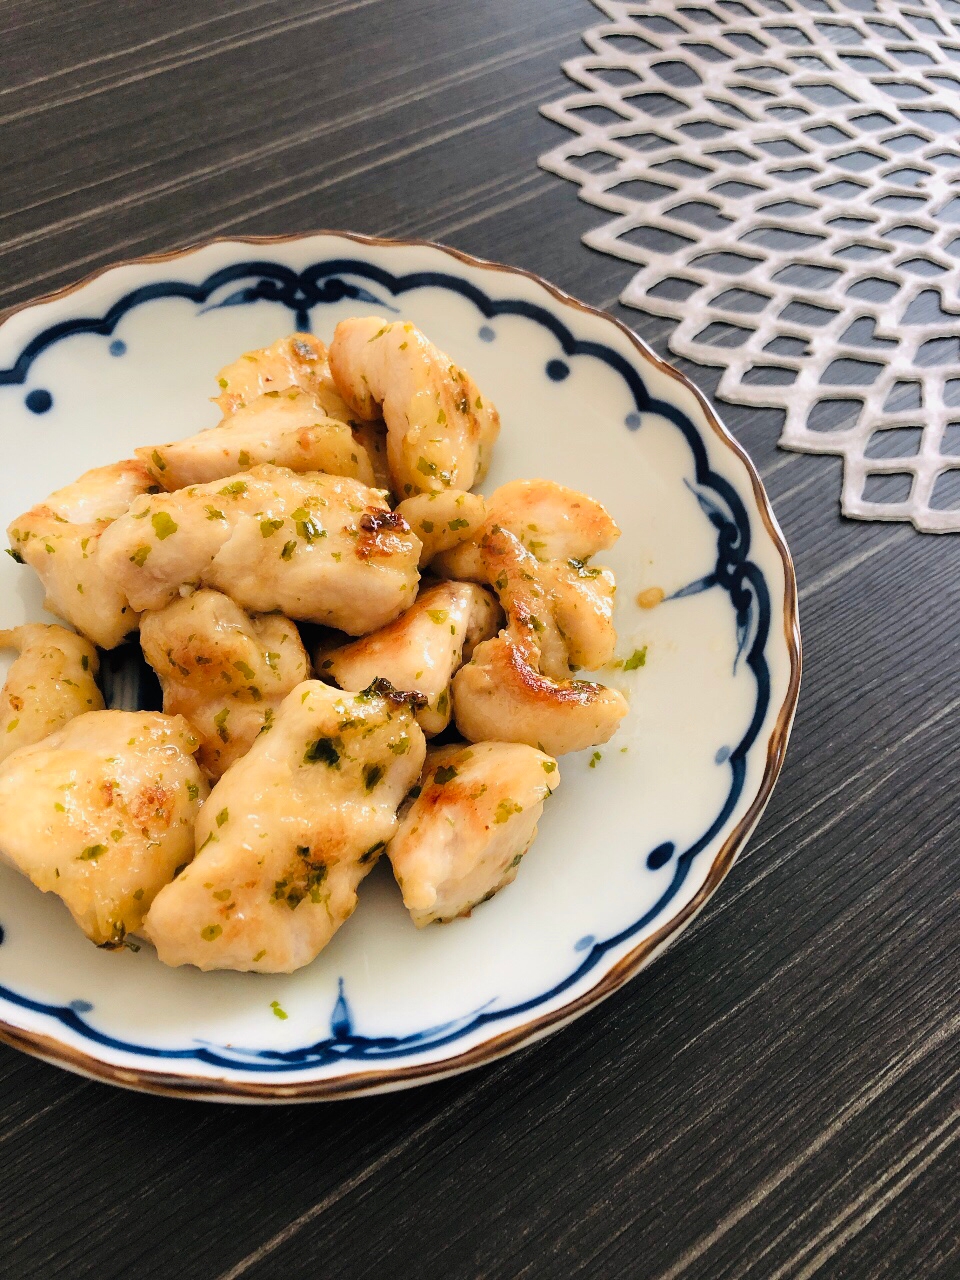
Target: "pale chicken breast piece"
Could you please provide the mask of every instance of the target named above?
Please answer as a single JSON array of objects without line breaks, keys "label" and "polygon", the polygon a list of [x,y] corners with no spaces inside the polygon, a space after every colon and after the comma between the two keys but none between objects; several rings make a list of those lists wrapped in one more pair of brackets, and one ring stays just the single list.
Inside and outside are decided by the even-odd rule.
[{"label": "pale chicken breast piece", "polygon": [[494,405],[482,395],[472,379],[410,323],[388,322],[377,316],[344,320],[337,327],[329,351],[330,368],[337,387],[355,415],[363,420],[382,416],[387,425],[387,449],[394,490],[400,497],[448,488],[468,490],[485,475],[501,424]]},{"label": "pale chicken breast piece", "polygon": [[[539,668],[543,673],[560,680],[570,671],[600,668],[613,658],[617,639],[613,619],[615,580],[610,569],[587,563],[594,553],[611,547],[621,532],[602,504],[584,494],[547,480],[520,480],[503,485],[486,500],[486,523],[473,537],[434,558],[433,569],[446,577],[493,583],[497,577],[511,582],[511,592],[525,598],[535,626],[544,625],[546,634],[541,631]],[[515,575],[508,563],[491,568],[494,558],[482,552],[485,536],[504,530],[520,543],[528,559]]]},{"label": "pale chicken breast piece", "polygon": [[406,906],[418,927],[467,915],[515,878],[523,856],[535,837],[544,802],[560,782],[556,761],[542,751],[519,743],[483,742],[471,746],[453,745],[429,752],[420,794],[409,807],[387,851]]},{"label": "pale chicken breast piece", "polygon": [[434,736],[448,725],[451,716],[450,681],[463,660],[464,646],[469,643],[468,655],[479,641],[497,634],[502,614],[491,594],[475,584],[444,582],[422,590],[411,608],[386,627],[345,646],[318,655],[317,668],[322,677],[334,679],[342,689],[361,690],[378,678],[385,678],[397,689],[418,693],[426,702],[417,709],[417,719],[426,736]]},{"label": "pale chicken breast piece", "polygon": [[420,543],[403,519],[390,510],[382,494],[350,478],[298,473],[264,464],[229,479],[142,498],[106,532],[101,544],[102,567],[139,610],[162,608],[179,595],[202,585],[222,591],[250,612],[281,612],[290,618],[321,623],[355,635],[378,629],[400,614],[416,597]]},{"label": "pale chicken breast piece", "polygon": [[[523,742],[556,756],[608,741],[629,707],[621,692],[594,683],[570,678],[570,639],[559,624],[551,587],[541,578],[541,566],[513,534],[500,527],[484,536],[480,551],[485,579],[493,583],[508,617],[507,627],[495,638],[478,645],[471,659],[456,675],[452,685],[455,718],[459,731],[472,742],[495,740]],[[613,624],[603,617],[605,606],[601,600],[596,607],[602,638]]]},{"label": "pale chicken breast piece", "polygon": [[536,558],[543,561],[576,559],[585,560],[600,551],[608,549],[620,538],[620,529],[602,504],[585,494],[549,480],[514,480],[498,488],[487,501],[488,520],[510,530]]},{"label": "pale chicken breast piece", "polygon": [[102,648],[114,648],[137,624],[137,617],[120,585],[101,569],[99,540],[111,523],[123,515],[138,496],[155,491],[156,483],[140,461],[130,460],[88,471],[75,482],[59,490],[11,523],[7,530],[14,556],[37,571],[46,593],[45,607],[67,621]]},{"label": "pale chicken breast piece", "polygon": [[425,755],[424,739],[407,700],[386,685],[352,696],[315,680],[300,685],[286,697],[271,728],[257,739],[249,753],[230,768],[216,786],[197,823],[197,858],[155,901],[143,928],[164,964],[191,964],[201,968],[291,972],[311,962],[355,909],[358,886],[397,829],[397,808],[419,775]]},{"label": "pale chicken breast piece", "polygon": [[280,391],[269,391],[238,408],[215,427],[174,443],[138,448],[135,452],[159,485],[169,491],[228,477],[262,463],[271,463],[298,472],[316,471],[352,477],[370,485],[375,481],[370,458],[347,424],[327,416],[317,396],[294,386]]},{"label": "pale chicken breast piece", "polygon": [[549,600],[553,622],[563,640],[567,668],[571,673],[583,669],[595,671],[613,659],[618,636],[613,621],[616,586],[614,575],[609,568],[585,564],[577,561],[554,560],[538,566],[538,578]]},{"label": "pale chicken breast piece", "polygon": [[268,347],[249,351],[221,370],[217,378],[219,393],[214,400],[226,417],[266,393],[298,387],[316,397],[327,415],[342,422],[349,422],[350,410],[336,388],[331,375],[326,346],[311,333],[295,333],[277,341]]},{"label": "pale chicken breast piece", "polygon": [[445,491],[419,494],[405,499],[397,505],[396,511],[404,517],[423,545],[420,560],[420,568],[426,567],[438,554],[451,550],[466,540],[473,539],[482,527],[486,518],[485,502],[481,496],[460,490],[450,489]]},{"label": "pale chicken breast piece", "polygon": [[[383,490],[390,490],[392,485],[386,454],[386,428],[382,420],[368,421],[357,419],[336,388],[330,370],[327,350],[324,344],[310,333],[296,333],[265,348],[248,352],[220,372],[217,380],[222,392],[214,399],[226,418],[250,404],[260,395],[272,395],[299,388],[317,400],[325,416],[349,425],[356,442],[366,454],[372,466],[373,477],[369,480],[359,471],[356,477]],[[355,474],[346,470],[337,474]]]},{"label": "pale chicken breast piece", "polygon": [[0,695],[0,762],[19,748],[37,743],[80,714],[103,709],[103,700],[95,679],[99,664],[96,648],[82,636],[56,625],[26,624],[0,633],[0,649],[16,649],[20,653],[10,668]]},{"label": "pale chicken breast piece", "polygon": [[554,756],[601,745],[611,738],[630,707],[620,692],[600,684],[576,679],[554,681],[540,673],[506,632],[478,646],[471,662],[464,665],[453,679],[453,703],[457,728],[469,741],[480,742],[497,735],[502,740],[538,745]]},{"label": "pale chicken breast piece", "polygon": [[144,655],[157,674],[163,690],[165,713],[183,715],[201,740],[197,759],[208,777],[216,779],[249,749],[260,732],[271,724],[283,698],[310,675],[310,662],[295,624],[280,614],[248,614],[223,593],[202,589],[185,598],[178,598],[162,610],[146,612],[141,618],[140,637]]},{"label": "pale chicken breast piece", "polygon": [[0,854],[42,890],[60,896],[87,937],[102,947],[121,946],[127,933],[136,933],[156,894],[194,854],[194,821],[209,788],[192,755],[198,743],[185,720],[156,713],[107,710],[82,714],[39,743],[20,749],[0,764]]},{"label": "pale chicken breast piece", "polygon": [[454,548],[439,555],[436,570],[454,578],[478,579],[483,574],[479,551],[483,535],[497,526],[510,531],[536,559],[542,562],[554,560],[584,562],[599,551],[608,549],[620,538],[620,529],[601,503],[582,493],[549,480],[518,480],[503,485],[485,500],[486,521],[482,530],[464,539]]}]

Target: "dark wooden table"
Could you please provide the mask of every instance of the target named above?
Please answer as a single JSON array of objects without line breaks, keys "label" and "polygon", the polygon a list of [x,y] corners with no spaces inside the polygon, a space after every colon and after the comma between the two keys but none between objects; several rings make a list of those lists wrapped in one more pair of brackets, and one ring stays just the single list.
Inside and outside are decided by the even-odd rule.
[{"label": "dark wooden table", "polygon": [[[0,1047],[0,1273],[3,1277],[354,1278],[627,1277],[640,1280],[958,1277],[959,829],[956,783],[960,697],[953,683],[960,598],[960,539],[917,535],[909,527],[846,523],[838,514],[839,461],[778,452],[776,415],[727,409],[726,419],[759,465],[797,561],[806,663],[799,715],[781,782],[753,840],[709,908],[666,957],[570,1029],[491,1068],[407,1093],[307,1108],[208,1107],[130,1094],[72,1077]],[[135,0],[0,0],[0,310],[68,283],[106,263],[233,232],[280,233],[326,227],[434,239],[533,270],[624,319],[663,352],[664,324],[616,306],[630,267],[584,249],[579,236],[602,215],[577,201],[575,188],[536,169],[536,156],[561,136],[536,110],[565,89],[560,67],[597,13],[585,0]],[[687,369],[709,394],[716,374]]]}]

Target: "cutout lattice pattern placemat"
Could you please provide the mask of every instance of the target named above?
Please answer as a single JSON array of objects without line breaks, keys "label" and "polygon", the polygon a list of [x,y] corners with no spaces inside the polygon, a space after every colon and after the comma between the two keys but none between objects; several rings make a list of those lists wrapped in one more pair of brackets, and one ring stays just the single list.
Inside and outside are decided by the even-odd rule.
[{"label": "cutout lattice pattern placemat", "polygon": [[608,20],[584,33],[590,52],[563,65],[580,88],[542,111],[577,135],[540,158],[542,167],[580,184],[582,198],[615,216],[583,238],[590,246],[638,264],[622,302],[677,321],[668,342],[672,351],[699,363],[725,366],[717,394],[731,402],[786,410],[781,445],[799,451],[840,454],[844,459],[842,511],[858,518],[910,521],[924,532],[960,530],[960,3],[955,0],[895,4],[888,0],[698,0],[684,3],[593,0]]}]

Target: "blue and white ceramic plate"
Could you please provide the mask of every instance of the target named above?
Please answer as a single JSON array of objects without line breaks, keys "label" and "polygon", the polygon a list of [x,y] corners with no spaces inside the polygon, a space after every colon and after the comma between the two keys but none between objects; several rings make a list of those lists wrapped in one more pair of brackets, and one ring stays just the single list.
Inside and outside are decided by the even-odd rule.
[{"label": "blue and white ceramic plate", "polygon": [[[0,526],[88,468],[129,456],[135,445],[192,433],[215,422],[213,375],[237,354],[303,328],[329,340],[339,319],[368,312],[411,319],[472,374],[501,410],[503,427],[486,490],[515,477],[546,477],[587,491],[608,505],[624,533],[606,560],[617,572],[620,653],[645,652],[645,664],[607,675],[630,699],[631,712],[609,745],[561,760],[562,783],[515,884],[466,919],[418,931],[410,922],[385,862],[362,884],[359,909],[314,964],[290,976],[203,972],[162,967],[151,949],[100,952],[75,929],[60,901],[0,866],[0,1038],[44,1059],[116,1084],[196,1098],[259,1101],[333,1098],[412,1085],[486,1062],[562,1025],[619,987],[672,940],[718,887],[764,808],[782,763],[798,693],[801,654],[791,559],[753,466],[696,390],[620,325],[528,274],[427,244],[319,234],[294,238],[210,243],[199,249],[125,264],[9,316],[0,329]],[[0,557],[0,627],[44,617],[38,583],[6,557]],[[112,705],[150,701],[156,691],[131,679],[126,658],[105,663]],[[658,607],[641,609],[636,596],[655,587],[666,597]]]}]

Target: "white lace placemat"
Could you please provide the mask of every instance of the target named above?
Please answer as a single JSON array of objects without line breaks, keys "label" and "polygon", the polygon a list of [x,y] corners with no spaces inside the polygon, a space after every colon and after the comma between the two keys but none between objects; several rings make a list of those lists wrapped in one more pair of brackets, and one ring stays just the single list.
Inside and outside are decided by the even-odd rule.
[{"label": "white lace placemat", "polygon": [[576,135],[540,158],[542,167],[579,184],[581,197],[614,216],[583,238],[590,246],[638,264],[621,301],[676,321],[668,343],[674,354],[724,369],[717,394],[731,402],[786,410],[781,445],[794,450],[843,455],[843,513],[863,519],[910,520],[920,531],[960,530],[960,2],[894,3],[890,0],[593,0],[607,19],[583,35],[590,52],[563,65],[580,88],[541,110]]}]

